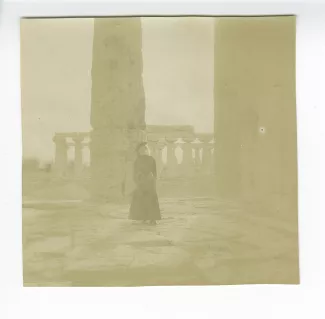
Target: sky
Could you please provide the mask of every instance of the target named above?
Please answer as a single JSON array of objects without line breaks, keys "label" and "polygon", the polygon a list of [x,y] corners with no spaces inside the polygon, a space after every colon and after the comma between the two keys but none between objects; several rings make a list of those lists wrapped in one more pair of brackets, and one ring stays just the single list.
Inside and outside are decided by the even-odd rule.
[{"label": "sky", "polygon": [[[24,157],[36,157],[42,160],[52,160],[54,155],[54,145],[52,138],[56,132],[79,132],[90,131],[90,114],[93,19],[45,19],[24,21],[21,30],[21,76],[22,98],[23,148]],[[143,77],[146,100],[146,124],[179,124],[194,125],[196,132],[213,132],[213,85],[214,71],[213,58],[214,50],[212,18],[142,18],[143,49]]]}]

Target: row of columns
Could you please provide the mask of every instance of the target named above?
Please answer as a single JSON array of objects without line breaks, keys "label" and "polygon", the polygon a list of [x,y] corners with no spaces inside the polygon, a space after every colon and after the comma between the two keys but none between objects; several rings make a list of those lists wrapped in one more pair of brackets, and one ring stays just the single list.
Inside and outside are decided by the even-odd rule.
[{"label": "row of columns", "polygon": [[[190,176],[196,173],[209,173],[213,172],[213,165],[214,143],[211,142],[211,138],[198,140],[200,141],[195,143],[196,137],[187,137],[181,139],[181,142],[177,142],[179,138],[168,138],[157,140],[149,140],[148,143],[150,153],[156,160],[158,171],[161,172],[165,166],[165,177],[173,177],[181,175]],[[179,166],[176,154],[176,148],[181,148],[183,154],[181,163]],[[166,166],[163,162],[163,152],[166,148],[167,153]]]},{"label": "row of columns", "polygon": [[55,135],[53,139],[55,146],[55,155],[54,166],[55,174],[59,176],[63,175],[67,172],[68,164],[68,150],[70,147],[74,147],[74,173],[77,178],[82,173],[83,169],[83,149],[86,145],[88,148],[88,143],[84,142],[84,137],[80,136],[76,136],[72,137],[72,142],[67,142],[67,136],[61,135]]},{"label": "row of columns", "polygon": [[[165,177],[173,177],[181,175],[190,176],[196,173],[209,173],[213,172],[213,164],[214,144],[211,137],[195,139],[196,137],[177,138],[153,139],[149,138],[148,143],[150,153],[156,160],[158,172],[165,171]],[[59,176],[66,173],[68,166],[68,151],[70,147],[74,147],[74,173],[75,177],[79,177],[83,170],[83,148],[87,147],[91,148],[91,142],[87,142],[84,135],[71,136],[68,134],[62,134],[54,136],[53,140],[55,144],[55,171]],[[141,131],[131,132],[128,139],[131,144],[128,148],[129,151],[125,153],[125,159],[127,166],[132,166],[135,159],[134,149],[139,140],[146,140],[145,132]],[[176,154],[177,147],[181,149],[183,154],[181,163],[179,166]],[[164,163],[163,156],[164,149],[167,154],[166,163]],[[71,138],[72,142],[68,142],[67,138]]]}]

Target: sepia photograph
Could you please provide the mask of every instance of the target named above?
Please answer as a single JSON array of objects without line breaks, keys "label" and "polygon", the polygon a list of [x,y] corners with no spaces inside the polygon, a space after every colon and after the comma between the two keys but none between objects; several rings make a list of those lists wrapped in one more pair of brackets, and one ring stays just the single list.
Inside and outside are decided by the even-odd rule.
[{"label": "sepia photograph", "polygon": [[297,139],[296,95],[296,16],[252,16],[248,17],[188,16],[111,16],[88,18],[22,18],[20,22],[21,100],[23,154],[22,163],[22,207],[23,279],[25,287],[92,287],[189,286],[263,284],[299,284]]}]

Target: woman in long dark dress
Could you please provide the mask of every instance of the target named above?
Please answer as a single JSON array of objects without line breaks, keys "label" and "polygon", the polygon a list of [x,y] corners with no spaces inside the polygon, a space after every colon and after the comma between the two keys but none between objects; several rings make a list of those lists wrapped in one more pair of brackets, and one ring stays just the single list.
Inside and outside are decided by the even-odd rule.
[{"label": "woman in long dark dress", "polygon": [[143,142],[138,145],[137,150],[137,157],[134,164],[134,180],[136,185],[136,189],[133,193],[129,215],[129,219],[141,221],[145,222],[150,220],[150,224],[155,225],[157,220],[161,220],[161,216],[158,198],[156,190],[156,180],[157,176],[155,159],[151,156],[148,155],[147,143]]}]

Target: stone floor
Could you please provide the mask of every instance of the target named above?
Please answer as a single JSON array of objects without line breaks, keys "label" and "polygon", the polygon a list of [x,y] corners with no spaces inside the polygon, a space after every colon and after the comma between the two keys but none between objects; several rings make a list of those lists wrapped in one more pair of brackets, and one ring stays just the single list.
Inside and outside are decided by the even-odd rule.
[{"label": "stone floor", "polygon": [[163,219],[156,227],[132,222],[127,219],[128,205],[106,205],[98,207],[81,203],[67,206],[61,205],[48,207],[24,208],[23,217],[24,286],[133,286],[156,285],[204,285],[227,284],[299,284],[297,224],[295,216],[285,219],[278,215],[255,208],[203,197],[166,199],[160,199]]}]

